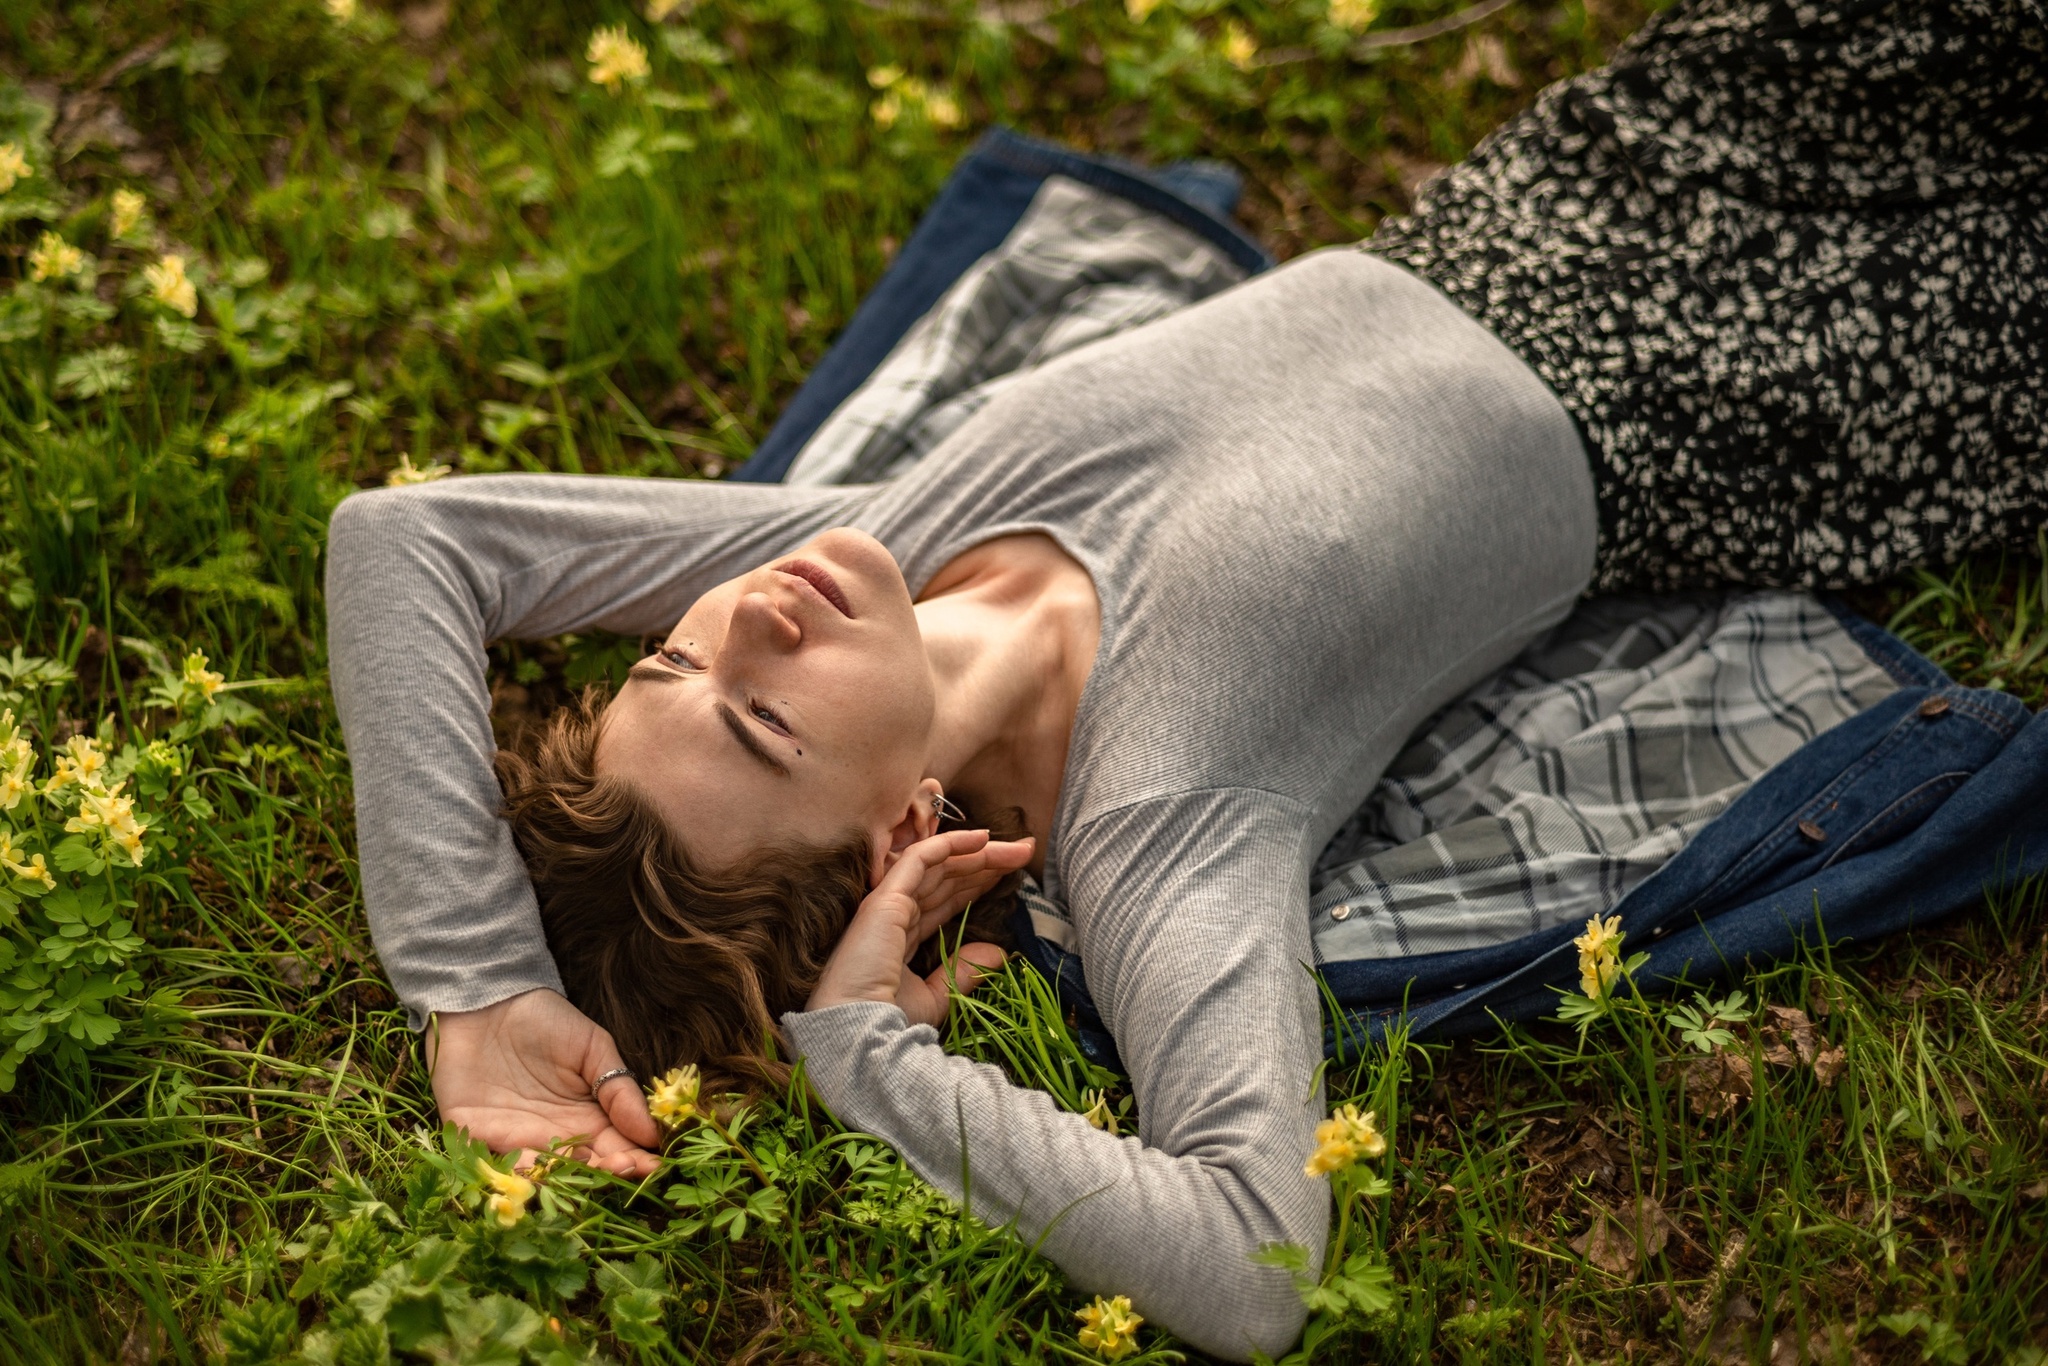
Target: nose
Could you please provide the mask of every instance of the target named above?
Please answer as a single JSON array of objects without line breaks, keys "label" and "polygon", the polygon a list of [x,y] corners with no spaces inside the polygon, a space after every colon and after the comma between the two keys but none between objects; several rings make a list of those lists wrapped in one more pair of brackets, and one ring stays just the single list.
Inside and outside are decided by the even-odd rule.
[{"label": "nose", "polygon": [[758,591],[743,594],[735,605],[729,628],[728,647],[737,643],[743,649],[751,648],[780,653],[795,649],[802,641],[801,628],[788,614],[784,613],[768,593]]}]

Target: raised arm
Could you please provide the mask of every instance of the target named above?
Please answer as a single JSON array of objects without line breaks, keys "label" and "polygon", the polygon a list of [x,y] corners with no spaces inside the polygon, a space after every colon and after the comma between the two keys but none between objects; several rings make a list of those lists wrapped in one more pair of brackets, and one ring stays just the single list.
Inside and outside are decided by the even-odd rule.
[{"label": "raised arm", "polygon": [[327,592],[331,680],[352,764],[364,896],[376,948],[417,1029],[429,1012],[471,1011],[537,987],[561,990],[544,941],[533,892],[507,826],[500,818],[484,648],[494,638],[541,637],[592,627],[634,633],[668,628],[704,588],[790,548],[833,520],[846,492],[659,480],[514,475],[468,478],[354,495],[336,509],[329,530]]},{"label": "raised arm", "polygon": [[1140,1312],[1205,1351],[1232,1359],[1283,1352],[1300,1332],[1305,1312],[1287,1274],[1248,1261],[1259,1246],[1280,1240],[1305,1245],[1319,1265],[1327,1235],[1328,1187],[1302,1173],[1323,1103],[1316,1073],[1321,1037],[1309,962],[1304,862],[1293,855],[1306,819],[1298,807],[1263,793],[1226,793],[1130,808],[1092,823],[1068,852],[1070,901],[1080,927],[1090,982],[1129,1066],[1141,1116],[1139,1136],[1117,1139],[1058,1109],[1045,1093],[1013,1087],[997,1069],[942,1052],[932,1027],[912,1024],[895,1004],[870,999],[784,1017],[815,1088],[840,1117],[894,1144],[921,1175],[992,1223],[1014,1220],[1083,1289],[1130,1296]]}]

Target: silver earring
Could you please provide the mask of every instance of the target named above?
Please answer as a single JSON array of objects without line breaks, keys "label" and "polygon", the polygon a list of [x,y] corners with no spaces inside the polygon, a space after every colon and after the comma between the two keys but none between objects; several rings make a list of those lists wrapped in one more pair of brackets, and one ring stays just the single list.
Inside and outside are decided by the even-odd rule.
[{"label": "silver earring", "polygon": [[968,821],[967,813],[951,801],[941,792],[934,794],[932,801],[935,814],[942,824],[947,820],[964,827]]}]

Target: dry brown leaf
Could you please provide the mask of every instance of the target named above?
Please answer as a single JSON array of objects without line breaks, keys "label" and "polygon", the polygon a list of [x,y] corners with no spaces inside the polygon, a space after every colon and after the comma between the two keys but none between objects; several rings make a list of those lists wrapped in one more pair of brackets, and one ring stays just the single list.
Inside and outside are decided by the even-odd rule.
[{"label": "dry brown leaf", "polygon": [[1618,1213],[1596,1206],[1592,1224],[1569,1245],[1594,1266],[1626,1281],[1634,1281],[1645,1259],[1663,1251],[1673,1227],[1656,1198],[1644,1195]]},{"label": "dry brown leaf", "polygon": [[1684,1072],[1684,1088],[1694,1112],[1706,1118],[1718,1118],[1731,1112],[1754,1094],[1753,1068],[1746,1057],[1723,1051],[1693,1061]]},{"label": "dry brown leaf", "polygon": [[1766,1008],[1767,1021],[1761,1031],[1764,1061],[1776,1066],[1791,1067],[1814,1064],[1819,1050],[1819,1034],[1805,1012],[1793,1007],[1771,1005]]},{"label": "dry brown leaf", "polygon": [[1815,1057],[1813,1063],[1814,1076],[1821,1086],[1832,1086],[1846,1068],[1846,1050],[1839,1046],[1822,1049]]}]

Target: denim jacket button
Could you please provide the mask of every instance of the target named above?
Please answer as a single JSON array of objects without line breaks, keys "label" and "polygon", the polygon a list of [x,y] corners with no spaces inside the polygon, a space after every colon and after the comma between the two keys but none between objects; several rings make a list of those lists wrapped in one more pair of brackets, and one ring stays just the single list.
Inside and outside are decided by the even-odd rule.
[{"label": "denim jacket button", "polygon": [[1810,820],[1801,820],[1796,827],[1800,835],[1807,840],[1814,843],[1823,842],[1826,838],[1826,832],[1822,827]]},{"label": "denim jacket button", "polygon": [[1918,707],[1918,713],[1921,717],[1931,719],[1941,716],[1950,710],[1950,703],[1947,698],[1937,695],[1926,698]]},{"label": "denim jacket button", "polygon": [[1351,909],[1349,905],[1340,904],[1330,912],[1332,920],[1341,921],[1348,919],[1351,913]]}]

